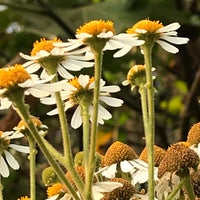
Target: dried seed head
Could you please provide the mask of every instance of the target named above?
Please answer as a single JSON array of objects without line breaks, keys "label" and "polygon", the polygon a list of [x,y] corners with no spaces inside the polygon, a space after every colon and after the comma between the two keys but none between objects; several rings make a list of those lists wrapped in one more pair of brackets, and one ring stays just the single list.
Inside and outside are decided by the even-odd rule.
[{"label": "dried seed head", "polygon": [[109,166],[115,163],[118,163],[124,160],[131,160],[137,158],[139,158],[138,157],[135,151],[129,146],[128,145],[118,141],[116,141],[110,146],[106,152],[106,153],[103,160],[104,166]]},{"label": "dried seed head", "polygon": [[123,186],[121,187],[119,187],[110,192],[106,193],[104,193],[104,197],[100,200],[129,200],[133,194],[134,194],[135,190],[134,186],[128,181],[124,179],[120,178],[115,178],[108,180],[112,182],[117,182],[122,183]]},{"label": "dried seed head", "polygon": [[190,176],[191,177],[191,181],[194,191],[195,195],[199,198],[200,198],[200,171],[193,171]]},{"label": "dried seed head", "polygon": [[[155,145],[154,146],[154,166],[157,166],[155,167],[159,166],[160,163],[163,158],[164,158],[166,151],[160,147],[159,147]],[[148,159],[147,148],[145,147],[141,153],[139,157],[140,159],[148,163]]]},{"label": "dried seed head", "polygon": [[185,145],[182,143],[178,143],[171,145],[167,150],[167,151],[158,168],[158,177],[162,177],[165,173],[166,172],[176,172],[178,176],[179,175],[184,176],[184,173],[186,170],[187,172],[189,168],[196,168],[199,163],[199,157],[197,153],[190,149]]},{"label": "dried seed head", "polygon": [[199,122],[195,124],[193,124],[193,125],[189,131],[188,134],[187,139],[187,143],[188,141],[191,145],[195,144],[199,144],[200,142],[200,122]]}]

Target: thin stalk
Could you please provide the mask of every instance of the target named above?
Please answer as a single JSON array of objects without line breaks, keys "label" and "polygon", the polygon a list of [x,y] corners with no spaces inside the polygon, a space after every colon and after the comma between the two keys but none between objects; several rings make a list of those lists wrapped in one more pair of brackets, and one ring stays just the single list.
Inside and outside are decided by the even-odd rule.
[{"label": "thin stalk", "polygon": [[4,188],[1,182],[1,175],[0,178],[0,200],[3,200],[3,190]]},{"label": "thin stalk", "polygon": [[[70,142],[68,125],[64,108],[64,104],[61,98],[60,92],[55,92],[55,96],[57,104],[58,114],[59,112],[59,117],[61,128],[62,136],[63,140],[64,156],[64,157],[66,161],[65,164],[67,165],[65,166],[70,173],[76,186],[82,195],[83,195],[84,185],[79,175],[75,169],[72,156],[71,147]],[[57,76],[55,76],[55,77],[52,81],[52,83],[54,83],[58,81]]]},{"label": "thin stalk", "polygon": [[139,85],[139,92],[141,97],[141,101],[142,113],[144,126],[145,136],[145,138],[148,131],[148,119],[147,104],[147,92],[146,87],[143,86],[145,85],[141,85],[140,87]]},{"label": "thin stalk", "polygon": [[148,111],[148,129],[146,135],[146,143],[148,154],[148,173],[149,177],[148,184],[148,190],[149,200],[154,200],[155,193],[154,190],[154,147],[155,127],[155,123],[154,104],[154,89],[153,85],[152,68],[152,57],[151,59],[152,53],[152,46],[150,45],[144,45],[143,49],[144,53],[144,57],[146,68],[146,77],[147,81],[146,85],[147,89],[147,93]]},{"label": "thin stalk", "polygon": [[165,200],[173,200],[178,191],[180,191],[186,180],[185,176],[184,178],[182,178],[180,182],[173,190],[167,197]]},{"label": "thin stalk", "polygon": [[188,198],[191,200],[195,200],[195,196],[193,188],[191,184],[191,181],[189,173],[185,178],[185,180],[184,185],[187,192]]},{"label": "thin stalk", "polygon": [[30,153],[29,157],[30,163],[30,196],[31,200],[36,200],[36,184],[35,186],[36,180],[35,181],[36,173],[35,175],[36,166],[36,153],[37,155],[36,147],[36,143],[32,137],[30,136],[27,137],[28,139],[30,149]]},{"label": "thin stalk", "polygon": [[89,117],[90,119],[89,112],[89,106],[88,102],[82,102],[81,105],[81,114],[83,122],[83,148],[84,156],[83,158],[85,170],[85,183],[84,198],[88,200],[91,199],[92,199],[92,192],[91,194],[92,189],[92,185],[91,183],[92,179],[90,176],[90,169],[89,160],[90,142],[89,125]]},{"label": "thin stalk", "polygon": [[96,145],[98,126],[98,111],[99,101],[100,85],[101,73],[102,67],[102,63],[103,53],[102,49],[98,51],[96,51],[94,52],[95,56],[95,69],[94,73],[95,83],[93,101],[93,108],[92,123],[90,141],[91,141],[90,148],[89,157],[90,175],[89,174],[90,180],[90,184],[92,184],[93,180],[93,176],[95,168],[96,159],[95,157],[96,149]]},{"label": "thin stalk", "polygon": [[13,102],[14,106],[15,107],[17,112],[21,118],[26,124],[32,136],[35,140],[46,158],[49,163],[54,169],[58,177],[63,184],[67,187],[69,191],[76,200],[80,200],[80,199],[76,192],[69,182],[66,178],[65,175],[60,167],[53,157],[51,155],[49,151],[46,147],[41,138],[33,122],[32,121],[28,111],[28,107],[26,106],[21,98],[13,98]]}]

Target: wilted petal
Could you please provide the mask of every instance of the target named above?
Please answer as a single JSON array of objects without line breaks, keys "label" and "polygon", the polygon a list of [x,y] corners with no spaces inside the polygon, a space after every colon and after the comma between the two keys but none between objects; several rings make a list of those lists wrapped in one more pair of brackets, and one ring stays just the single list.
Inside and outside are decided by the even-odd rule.
[{"label": "wilted petal", "polygon": [[172,45],[166,42],[159,40],[155,41],[165,50],[168,52],[173,53],[173,54],[178,53],[179,49]]}]

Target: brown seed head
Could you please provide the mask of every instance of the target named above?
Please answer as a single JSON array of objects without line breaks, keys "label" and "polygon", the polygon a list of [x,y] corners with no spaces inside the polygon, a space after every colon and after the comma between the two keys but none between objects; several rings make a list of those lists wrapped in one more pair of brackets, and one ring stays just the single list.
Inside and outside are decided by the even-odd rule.
[{"label": "brown seed head", "polygon": [[199,198],[200,198],[200,171],[193,171],[190,176],[191,177],[191,181],[194,191],[195,195]]},{"label": "brown seed head", "polygon": [[129,146],[128,145],[118,141],[116,141],[110,146],[106,152],[105,156],[104,157],[103,162],[104,166],[109,166],[115,163],[118,163],[124,160],[131,160],[137,158],[139,158],[138,157],[135,151]]},{"label": "brown seed head", "polygon": [[[155,167],[159,166],[160,163],[163,158],[164,158],[166,151],[160,147],[159,147],[155,145],[154,146],[154,166],[157,166]],[[148,163],[148,159],[147,148],[145,147],[141,153],[139,157],[140,159]]]},{"label": "brown seed head", "polygon": [[197,122],[199,123],[193,124],[193,125],[189,131],[188,134],[187,139],[187,143],[188,141],[191,145],[200,143],[200,122]]},{"label": "brown seed head", "polygon": [[119,187],[110,192],[106,193],[104,193],[104,197],[100,200],[129,200],[133,194],[134,194],[135,190],[134,186],[128,181],[124,179],[120,178],[115,178],[108,180],[112,182],[117,182],[122,183],[123,186],[121,187]]},{"label": "brown seed head", "polygon": [[162,177],[163,176],[165,172],[175,172],[178,174],[180,174],[182,172],[186,171],[190,168],[196,168],[199,163],[199,157],[197,153],[190,149],[185,145],[182,143],[178,143],[171,145],[167,150],[167,151],[158,168],[158,177]]}]

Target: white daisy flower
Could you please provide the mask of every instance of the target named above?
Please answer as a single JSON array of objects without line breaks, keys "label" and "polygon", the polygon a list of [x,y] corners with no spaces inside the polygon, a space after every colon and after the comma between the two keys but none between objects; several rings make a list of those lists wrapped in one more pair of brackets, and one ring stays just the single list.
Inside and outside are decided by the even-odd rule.
[{"label": "white daisy flower", "polygon": [[52,75],[47,77],[46,79],[40,80],[37,75],[31,74],[33,75],[29,75],[27,71],[24,69],[22,65],[16,64],[16,65],[9,67],[0,69],[0,109],[8,109],[12,104],[11,99],[10,101],[11,96],[10,94],[18,93],[18,92],[23,90],[26,96],[27,95],[31,94],[35,97],[40,98],[48,96],[53,92],[59,91],[61,90],[63,86],[63,82],[51,83],[46,83],[48,82],[54,78],[54,76]]},{"label": "white daisy flower", "polygon": [[20,166],[19,165],[19,164],[12,154],[10,152],[11,149],[24,153],[29,153],[30,150],[29,147],[15,144],[12,144],[11,141],[12,139],[16,139],[24,137],[24,135],[19,133],[15,133],[14,131],[10,131],[4,132],[0,131],[0,174],[4,177],[8,177],[9,175],[9,167],[10,167],[15,170],[18,170]]},{"label": "white daisy flower", "polygon": [[[78,105],[72,117],[71,124],[72,127],[76,129],[76,128],[80,127],[82,123],[81,110],[80,102],[83,98],[87,98],[90,103],[91,101],[89,108],[89,113],[91,117],[93,110],[93,106],[92,102],[93,98],[94,82],[94,77],[91,78],[87,75],[79,75],[78,79],[77,77],[76,77],[72,79],[67,82],[66,83],[64,87],[64,91],[61,91],[61,97],[64,102],[65,106],[65,111],[74,106]],[[123,101],[119,99],[112,97],[110,97],[110,93],[118,92],[121,89],[117,86],[105,86],[105,82],[101,78],[100,85],[100,102],[101,102],[113,107],[118,107],[122,105]],[[98,118],[98,122],[99,124],[103,124],[105,120],[109,120],[112,116],[103,106],[99,104]],[[56,101],[53,95],[52,97],[42,98],[41,101],[44,104],[51,105],[56,104]],[[58,114],[58,110],[54,109],[47,114],[49,115],[53,115]],[[92,118],[90,118],[91,122]]]},{"label": "white daisy flower", "polygon": [[[92,191],[94,199],[95,200],[99,200],[103,198],[103,193],[108,192],[110,192],[115,189],[124,186],[120,183],[118,182],[114,182],[104,181],[103,182],[99,182],[93,183],[92,187]],[[62,189],[57,191],[57,194],[53,195],[46,199],[47,200],[73,200],[73,197],[68,193],[64,192],[64,190]],[[76,193],[80,196],[79,192]],[[54,187],[52,186],[51,186],[52,188]]]},{"label": "white daisy flower", "polygon": [[[127,33],[133,36],[145,41],[145,42],[149,41],[158,43],[162,48],[168,52],[173,53],[173,54],[178,53],[179,49],[173,45],[179,45],[188,43],[189,39],[184,37],[177,37],[177,30],[180,28],[180,24],[177,22],[172,23],[166,26],[162,26],[164,25],[158,21],[151,21],[147,19],[146,20],[142,20],[138,22],[130,28],[127,31]],[[123,56],[121,54],[115,54],[115,57]]]},{"label": "white daisy flower", "polygon": [[83,45],[86,45],[91,44],[94,42],[99,42],[103,44],[103,50],[112,50],[121,49],[118,51],[123,52],[128,52],[134,46],[139,46],[145,43],[144,42],[143,40],[138,40],[138,38],[137,37],[133,37],[126,34],[121,33],[123,34],[114,35],[115,30],[114,30],[113,26],[113,22],[109,21],[99,20],[94,20],[89,22],[84,24],[84,25],[77,29],[76,34],[76,38],[78,39],[70,39],[68,43],[59,43],[55,44],[56,46],[61,47],[62,47],[64,51],[68,51],[74,49],[75,49]]},{"label": "white daisy flower", "polygon": [[94,58],[92,54],[85,54],[87,48],[77,49],[79,50],[73,51],[69,51],[69,50],[64,52],[63,49],[54,46],[54,43],[61,44],[62,44],[61,40],[59,40],[56,38],[49,40],[42,38],[40,42],[36,41],[34,44],[34,47],[32,51],[30,56],[22,53],[20,53],[20,56],[28,61],[25,63],[23,65],[29,73],[33,73],[37,71],[42,67],[44,68],[42,72],[41,77],[45,77],[50,71],[50,74],[58,72],[58,74],[64,78],[69,79],[74,77],[68,72],[68,70],[73,71],[78,71],[84,68],[89,67],[93,67],[94,63],[90,61]]}]

